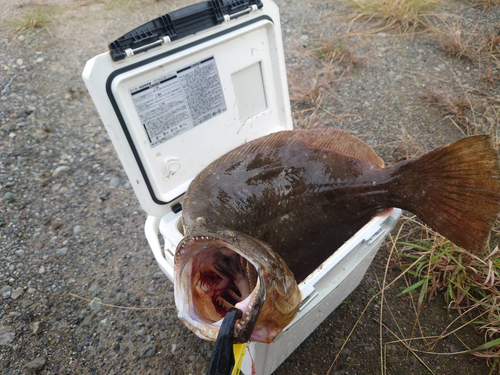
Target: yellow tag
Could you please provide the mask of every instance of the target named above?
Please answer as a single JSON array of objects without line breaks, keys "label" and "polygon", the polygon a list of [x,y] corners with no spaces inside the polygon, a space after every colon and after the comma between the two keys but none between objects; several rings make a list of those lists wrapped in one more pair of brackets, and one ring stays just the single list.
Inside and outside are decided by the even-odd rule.
[{"label": "yellow tag", "polygon": [[239,375],[240,373],[243,358],[246,352],[246,343],[244,344],[235,344],[233,345],[233,349],[235,360],[235,364],[232,371],[231,375]]}]

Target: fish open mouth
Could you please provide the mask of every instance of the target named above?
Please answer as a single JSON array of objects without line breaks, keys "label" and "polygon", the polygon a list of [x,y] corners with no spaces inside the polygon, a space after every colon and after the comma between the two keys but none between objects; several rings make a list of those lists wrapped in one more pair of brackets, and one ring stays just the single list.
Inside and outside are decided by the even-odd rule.
[{"label": "fish open mouth", "polygon": [[235,326],[235,330],[241,333],[245,332],[245,337],[251,335],[255,321],[260,311],[260,304],[255,303],[259,298],[260,282],[256,268],[251,262],[230,245],[212,237],[188,237],[178,249],[177,257],[182,258],[179,277],[176,281],[176,302],[179,312],[179,317],[198,329],[203,336],[207,336],[204,331],[218,329],[228,310],[235,307],[242,311],[242,318],[238,320]]}]

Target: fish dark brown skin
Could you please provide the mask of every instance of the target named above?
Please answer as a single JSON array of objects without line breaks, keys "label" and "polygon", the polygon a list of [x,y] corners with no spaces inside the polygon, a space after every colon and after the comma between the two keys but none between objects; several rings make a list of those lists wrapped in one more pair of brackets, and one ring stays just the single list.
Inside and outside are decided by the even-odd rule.
[{"label": "fish dark brown skin", "polygon": [[205,339],[215,340],[221,320],[228,309],[235,305],[244,313],[235,330],[235,342],[255,341],[271,342],[294,317],[301,301],[297,283],[302,280],[375,215],[396,207],[411,211],[431,227],[459,246],[474,252],[484,249],[490,230],[500,210],[500,172],[498,155],[488,136],[469,137],[416,158],[387,168],[371,147],[342,131],[330,129],[311,131],[290,131],[275,133],[248,143],[228,153],[210,165],[193,180],[185,196],[183,206],[183,222],[186,237],[178,246],[175,262],[176,273],[175,296],[179,316],[190,329]]}]

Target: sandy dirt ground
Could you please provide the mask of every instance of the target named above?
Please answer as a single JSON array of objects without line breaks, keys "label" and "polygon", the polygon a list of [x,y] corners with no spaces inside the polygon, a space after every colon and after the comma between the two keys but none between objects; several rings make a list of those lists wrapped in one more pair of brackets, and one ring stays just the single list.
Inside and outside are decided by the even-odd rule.
[{"label": "sandy dirt ground", "polygon": [[[160,272],[142,233],[145,217],[80,76],[87,59],[106,51],[108,43],[141,23],[194,2],[182,1],[4,1],[1,12],[0,51],[0,367],[3,374],[37,373],[43,374],[205,374],[213,345],[197,338],[176,317],[172,283]],[[447,56],[434,38],[424,32],[401,36],[395,29],[345,39],[363,61],[333,83],[323,101],[319,125],[344,129],[370,144],[389,163],[399,160],[401,149],[406,150],[409,138],[424,151],[461,138],[460,131],[421,99],[428,87],[450,81],[473,86],[478,85],[479,65]],[[383,279],[390,245],[383,245],[359,288],[276,370],[275,374],[325,374],[371,297],[376,294]],[[313,80],[318,67],[300,52],[313,49],[318,40],[345,35],[350,24],[338,16],[343,8],[340,3],[279,0],[288,73],[304,71],[303,80]],[[370,306],[333,367],[331,374],[372,374],[380,372],[380,302],[377,298]],[[400,344],[387,345],[387,374],[488,374],[485,360],[468,355],[414,356]],[[395,296],[407,286],[401,280],[385,293],[389,307],[383,320],[389,328],[404,337],[412,335],[416,315],[410,300]],[[443,297],[438,295],[420,314],[421,335],[437,335],[457,316],[447,309]],[[446,1],[444,11],[465,17],[471,25],[478,21],[499,25],[500,9],[494,5],[488,10],[464,1]],[[441,341],[434,349],[442,353],[451,353],[482,344],[483,336],[471,328]],[[52,23],[28,33],[15,31],[11,22],[32,9],[51,10]],[[69,294],[100,299],[103,303],[138,308],[134,310],[92,305]],[[389,330],[381,330],[384,343],[395,341]],[[399,275],[398,269],[388,269],[387,283]]]}]

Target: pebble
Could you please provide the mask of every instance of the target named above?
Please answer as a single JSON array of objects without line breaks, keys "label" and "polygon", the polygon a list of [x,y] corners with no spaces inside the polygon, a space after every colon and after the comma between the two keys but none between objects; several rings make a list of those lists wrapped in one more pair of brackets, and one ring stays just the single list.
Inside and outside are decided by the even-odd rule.
[{"label": "pebble", "polygon": [[17,59],[16,62],[17,65],[22,66],[23,64],[23,60],[21,59]]},{"label": "pebble", "polygon": [[83,326],[90,327],[92,324],[92,317],[90,316],[86,316],[83,321],[82,324]]},{"label": "pebble", "polygon": [[140,357],[145,358],[154,356],[156,352],[156,345],[154,344],[149,344],[144,346],[143,346],[140,351]]},{"label": "pebble", "polygon": [[24,309],[28,308],[29,306],[33,305],[34,302],[28,299],[25,299],[21,301],[21,307]]},{"label": "pebble", "polygon": [[82,228],[80,225],[75,225],[73,228],[73,233],[76,234],[80,232]]},{"label": "pebble", "polygon": [[24,293],[24,289],[22,287],[18,287],[15,291],[12,292],[11,297],[12,299],[16,300],[20,298]]},{"label": "pebble", "polygon": [[171,351],[172,354],[175,355],[177,354],[177,344],[172,344]]},{"label": "pebble", "polygon": [[109,186],[110,188],[115,189],[119,186],[121,181],[120,178],[116,177],[112,177],[110,181]]},{"label": "pebble", "polygon": [[33,333],[37,335],[42,332],[41,322],[36,322],[33,324],[32,331]]},{"label": "pebble", "polygon": [[15,194],[11,192],[6,192],[3,196],[4,203],[5,202],[13,202],[15,199]]},{"label": "pebble", "polygon": [[34,294],[36,290],[35,288],[30,287],[27,291],[28,294]]},{"label": "pebble", "polygon": [[18,250],[14,252],[16,253],[15,254],[20,257],[24,256],[25,252],[24,250]]},{"label": "pebble", "polygon": [[97,297],[96,297],[90,302],[89,306],[90,305],[91,310],[95,311],[99,311],[101,308],[101,299]]},{"label": "pebble", "polygon": [[47,360],[43,357],[37,357],[37,358],[30,362],[25,365],[26,370],[29,372],[33,373],[37,373],[42,370],[45,365],[46,361]]},{"label": "pebble", "polygon": [[57,250],[55,255],[58,257],[61,257],[67,255],[67,254],[69,250],[67,247],[63,247],[63,248]]},{"label": "pebble", "polygon": [[54,193],[58,191],[62,186],[62,184],[58,183],[54,185],[53,185],[51,189]]},{"label": "pebble", "polygon": [[95,284],[89,287],[89,292],[94,293],[95,293],[99,290],[99,286]]},{"label": "pebble", "polygon": [[59,166],[53,171],[52,175],[55,179],[56,178],[60,176],[69,172],[70,168],[67,166]]},{"label": "pebble", "polygon": [[11,291],[7,291],[3,293],[2,294],[2,295],[4,299],[9,298],[12,292]]},{"label": "pebble", "polygon": [[14,339],[15,335],[15,329],[9,326],[0,326],[0,346],[10,346],[10,345]]},{"label": "pebble", "polygon": [[4,287],[3,285],[1,289],[0,287],[0,294],[3,295],[5,293],[10,292],[12,291],[12,287],[8,285],[4,285]]},{"label": "pebble", "polygon": [[39,269],[38,273],[41,274],[43,274],[45,271],[45,267],[43,266],[42,265]]}]

